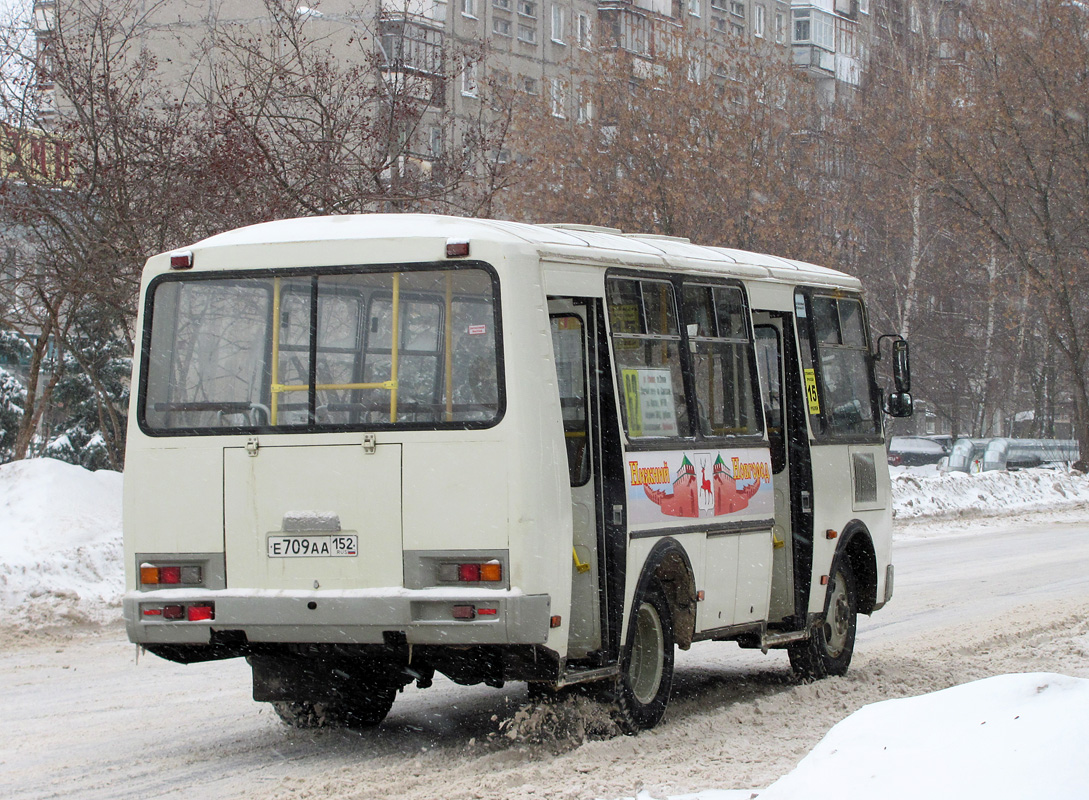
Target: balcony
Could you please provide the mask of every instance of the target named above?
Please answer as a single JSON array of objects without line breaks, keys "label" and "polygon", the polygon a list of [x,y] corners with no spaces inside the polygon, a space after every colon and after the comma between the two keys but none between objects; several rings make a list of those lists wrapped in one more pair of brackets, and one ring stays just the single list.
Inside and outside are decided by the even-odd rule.
[{"label": "balcony", "polygon": [[793,65],[804,70],[809,74],[818,77],[833,77],[836,72],[836,58],[834,53],[818,46],[811,44],[793,44]]},{"label": "balcony", "polygon": [[405,14],[387,13],[379,19],[379,42],[382,70],[388,72],[404,72],[438,77],[442,75],[444,59],[444,34],[442,29]]}]

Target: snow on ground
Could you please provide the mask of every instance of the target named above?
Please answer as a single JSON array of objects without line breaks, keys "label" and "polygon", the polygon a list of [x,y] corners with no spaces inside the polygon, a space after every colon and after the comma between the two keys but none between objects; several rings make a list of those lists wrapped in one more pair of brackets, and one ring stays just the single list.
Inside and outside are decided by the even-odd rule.
[{"label": "snow on ground", "polygon": [[100,622],[117,617],[124,585],[121,531],[121,473],[106,471],[93,472],[57,460],[42,458],[0,465],[0,607],[6,619],[25,627],[81,622]]},{"label": "snow on ground", "polygon": [[[1025,671],[1019,662],[1006,668],[1014,672],[915,697],[871,703],[845,718],[790,772],[763,791],[712,789],[673,800],[804,800],[875,797],[896,800],[923,796],[964,800],[998,800],[1031,796],[1054,800],[1082,797],[1089,780],[1089,767],[1081,751],[1089,737],[1089,679]],[[117,620],[123,584],[120,524],[121,475],[107,472],[92,473],[57,461],[40,459],[0,466],[0,613],[24,631],[65,624]],[[1048,469],[976,475],[941,474],[932,468],[897,468],[892,471],[897,540],[956,533],[979,517],[1044,512],[1051,516],[1083,516],[1089,500],[1089,477]],[[1077,640],[1079,658],[1089,657],[1089,634]],[[651,795],[640,790],[637,800],[651,800]],[[975,676],[954,670],[962,681]],[[864,678],[847,676],[848,684]]]},{"label": "snow on ground", "polygon": [[1089,680],[1050,673],[1028,673],[996,676],[917,697],[889,700],[865,706],[832,728],[795,770],[759,794],[760,800],[837,800],[868,797],[884,800],[917,800],[921,798],[1045,798],[1049,800],[1084,797],[1089,781],[1089,761],[1085,757],[1085,744],[1089,739]]}]

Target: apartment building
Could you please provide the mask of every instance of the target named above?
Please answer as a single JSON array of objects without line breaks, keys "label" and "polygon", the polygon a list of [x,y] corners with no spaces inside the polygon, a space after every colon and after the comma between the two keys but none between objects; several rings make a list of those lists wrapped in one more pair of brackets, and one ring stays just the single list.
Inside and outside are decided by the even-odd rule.
[{"label": "apartment building", "polygon": [[[156,58],[163,81],[209,81],[217,62],[217,48],[230,47],[224,36],[246,33],[274,37],[281,34],[286,21],[312,38],[335,46],[344,58],[376,64],[376,79],[391,87],[416,92],[427,107],[425,124],[418,127],[413,148],[423,159],[457,143],[457,120],[479,119],[487,98],[505,90],[547,103],[556,119],[585,120],[594,110],[579,96],[579,67],[596,48],[622,52],[630,56],[636,76],[674,49],[681,34],[726,48],[755,48],[773,58],[791,59],[832,98],[838,89],[858,86],[864,62],[863,44],[870,0],[301,0],[268,4],[261,0],[173,0],[160,6],[134,6],[143,16],[136,30]],[[48,78],[48,63],[63,0],[35,0],[34,12],[43,76],[40,84],[47,123],[59,101]]]}]

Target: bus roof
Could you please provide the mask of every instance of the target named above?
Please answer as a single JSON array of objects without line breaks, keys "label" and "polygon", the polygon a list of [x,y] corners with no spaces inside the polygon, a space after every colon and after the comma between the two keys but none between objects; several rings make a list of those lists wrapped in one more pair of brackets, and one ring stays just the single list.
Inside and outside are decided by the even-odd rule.
[{"label": "bus roof", "polygon": [[194,250],[251,246],[365,240],[418,239],[514,243],[535,248],[541,255],[588,263],[604,261],[603,267],[622,264],[671,270],[722,271],[734,276],[776,280],[792,283],[815,283],[859,290],[859,279],[842,272],[797,260],[729,248],[692,244],[688,239],[650,234],[632,234],[609,228],[571,224],[531,224],[507,221],[423,214],[362,214],[288,219],[252,225],[218,234],[193,245]]}]

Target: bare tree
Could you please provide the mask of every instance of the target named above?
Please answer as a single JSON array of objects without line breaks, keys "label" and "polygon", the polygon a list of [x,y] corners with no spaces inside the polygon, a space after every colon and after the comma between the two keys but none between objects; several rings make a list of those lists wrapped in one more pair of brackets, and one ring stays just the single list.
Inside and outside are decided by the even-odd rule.
[{"label": "bare tree", "polygon": [[549,218],[688,237],[696,241],[812,257],[816,245],[806,233],[816,207],[806,195],[813,165],[812,150],[800,135],[807,87],[783,61],[740,49],[722,53],[693,38],[678,40],[651,64],[621,51],[603,52],[565,87],[569,97],[556,97],[557,86],[522,118],[514,150],[525,162],[508,209],[519,218]]},{"label": "bare tree", "polygon": [[933,131],[940,148],[934,166],[947,176],[944,187],[947,197],[981,227],[992,240],[999,258],[1009,260],[1024,274],[1029,291],[1039,294],[1041,311],[1073,400],[1074,433],[1085,453],[1089,450],[1089,308],[1084,301],[1089,285],[1089,72],[1073,66],[1089,63],[1089,21],[1083,4],[1044,0],[1024,6],[995,0],[973,4],[971,36],[965,40],[966,67],[959,82],[949,88],[944,102],[945,118]]}]

